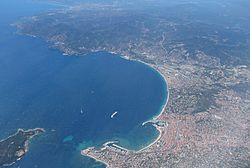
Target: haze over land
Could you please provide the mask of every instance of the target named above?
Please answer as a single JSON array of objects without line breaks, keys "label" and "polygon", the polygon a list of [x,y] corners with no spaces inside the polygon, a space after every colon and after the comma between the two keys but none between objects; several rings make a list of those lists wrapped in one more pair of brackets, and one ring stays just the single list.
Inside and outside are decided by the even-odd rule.
[{"label": "haze over land", "polygon": [[[218,167],[230,168],[234,167],[245,168],[250,167],[250,55],[250,2],[246,0],[213,0],[209,1],[197,0],[160,0],[114,1],[104,0],[86,1],[67,0],[58,2],[64,6],[57,10],[50,10],[46,12],[41,12],[33,16],[26,16],[19,20],[15,24],[18,34],[35,37],[48,42],[49,46],[62,52],[67,56],[85,56],[91,53],[110,52],[127,59],[143,62],[157,70],[167,80],[169,95],[168,102],[160,115],[150,121],[161,133],[155,141],[139,151],[125,149],[120,147],[114,142],[104,144],[102,148],[97,148],[93,143],[82,150],[81,154],[95,159],[110,167],[136,167],[199,167],[203,168]],[[121,116],[120,110],[114,109],[108,116],[108,120]],[[115,111],[119,111],[114,118],[110,117]],[[152,136],[152,130],[147,134]],[[126,86],[126,80],[122,83]],[[125,138],[121,140],[127,143]]]}]

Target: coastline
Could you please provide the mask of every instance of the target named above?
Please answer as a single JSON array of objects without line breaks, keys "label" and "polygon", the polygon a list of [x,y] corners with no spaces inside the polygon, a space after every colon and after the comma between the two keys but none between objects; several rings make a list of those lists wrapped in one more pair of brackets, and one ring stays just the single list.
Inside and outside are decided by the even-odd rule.
[{"label": "coastline", "polygon": [[[166,78],[162,73],[158,68],[156,68],[158,67],[151,64],[147,63],[137,59],[130,59],[130,57],[128,56],[121,56],[122,58],[133,61],[136,61],[148,66],[157,72],[158,72],[158,73],[162,78],[165,81],[167,94],[166,98],[165,103],[162,108],[160,113],[159,114],[152,117],[152,119],[149,119],[149,120],[142,123],[142,125],[144,125],[150,122],[154,122],[159,120],[157,119],[160,118],[160,117],[164,112],[167,106],[169,99],[169,94],[170,96],[169,92],[168,83]],[[152,124],[157,130],[158,132],[159,130],[159,136],[151,143],[139,150],[133,152],[138,153],[139,153],[155,144],[161,137],[162,135],[162,131],[161,127],[160,127],[156,125]],[[120,55],[116,53],[115,53],[113,54]]]},{"label": "coastline", "polygon": [[[14,134],[10,135],[6,138],[0,140],[0,142],[2,142],[10,138],[11,137],[15,136],[16,135],[21,131],[26,132],[39,130],[43,132],[46,132],[44,128],[37,128],[24,130],[23,128],[18,128],[16,132]],[[30,139],[35,136],[34,134],[33,137],[32,135]]]},{"label": "coastline", "polygon": [[[79,57],[83,57],[91,53],[104,52],[112,54],[117,56],[123,59],[127,60],[141,63],[147,66],[153,70],[161,77],[165,84],[166,90],[167,95],[166,95],[164,104],[161,105],[161,110],[158,111],[160,112],[156,114],[149,119],[142,123],[142,125],[152,122],[158,121],[158,120],[162,114],[165,110],[168,103],[170,93],[169,95],[169,92],[168,83],[166,78],[158,68],[157,65],[150,64],[138,59],[134,59],[126,55],[118,53],[113,51],[97,50],[92,50],[86,53],[82,53],[72,52],[65,51],[63,48],[59,48],[55,47],[60,52],[62,56],[70,57],[72,56]],[[128,152],[132,152],[139,153],[147,149],[156,143],[162,136],[162,131],[161,127],[154,124],[151,125],[156,128],[156,131],[159,131],[159,134],[156,139],[152,141],[152,142],[138,150],[133,150],[125,148],[119,145],[116,146],[127,151]],[[106,162],[95,157],[86,153],[90,150],[96,147],[92,147],[94,146],[81,150],[81,155],[89,157],[97,161],[98,162],[102,163],[108,167],[109,167],[109,164]],[[108,143],[111,141],[107,141],[101,146],[105,146],[100,150],[104,150],[108,147],[104,145]],[[31,38],[40,38],[40,37],[29,35]],[[24,34],[22,35],[26,35],[28,34]]]},{"label": "coastline", "polygon": [[97,158],[87,154],[88,153],[84,153],[86,150],[86,152],[91,149],[95,147],[90,147],[84,150],[81,150],[80,154],[81,152],[81,155],[94,159],[96,162],[99,162],[103,164],[107,167],[109,167],[109,164],[108,163]]},{"label": "coastline", "polygon": [[[121,58],[126,60],[138,62],[143,64],[147,66],[153,70],[156,71],[157,75],[161,75],[160,76],[165,83],[166,91],[167,94],[164,101],[166,102],[161,106],[161,110],[158,111],[160,112],[156,114],[146,121],[142,123],[142,125],[146,124],[146,123],[158,121],[158,120],[162,114],[165,110],[168,103],[170,93],[169,95],[169,92],[168,83],[166,78],[158,68],[157,66],[149,63],[147,63],[138,59],[134,59],[129,57],[129,56],[112,51],[98,50],[92,50],[86,53],[81,53],[65,51],[65,49],[58,47],[60,48],[55,47],[57,50],[61,52],[62,56],[71,57],[71,56],[82,57],[91,53],[103,52],[107,52],[108,53],[113,54]],[[161,127],[154,124],[151,125],[154,126],[159,133],[158,137],[153,141],[144,147],[138,150],[133,150],[127,149],[121,146],[117,145],[117,147],[122,148],[129,152],[132,152],[139,153],[147,149],[156,143],[162,136],[162,131]],[[109,167],[109,165],[108,163],[97,158],[86,153],[90,150],[96,147],[89,147],[80,151],[81,155],[86,156],[92,158],[98,162],[100,162]],[[102,145],[104,146],[101,150],[103,150],[107,148],[107,146],[105,146],[104,145],[110,142],[109,140]],[[33,36],[31,35],[27,35],[30,36],[32,38],[41,38],[39,37]],[[22,35],[26,35],[28,34],[24,34]]]},{"label": "coastline", "polygon": [[14,161],[10,163],[3,164],[2,166],[5,167],[10,166],[16,163],[16,161],[21,160],[24,154],[25,155],[29,150],[29,144],[31,139],[36,136],[42,133],[46,132],[44,128],[39,128],[29,129],[25,130],[21,128],[20,128],[16,131],[17,132],[11,135],[6,138],[0,140],[0,144],[1,143],[17,135],[21,132],[27,133],[31,131],[35,131],[35,133],[27,138],[25,141],[24,146],[24,153]]},{"label": "coastline", "polygon": [[[168,103],[170,93],[169,95],[169,92],[168,83],[166,78],[158,68],[157,66],[144,62],[138,59],[132,59],[128,56],[124,56],[115,52],[111,52],[105,51],[106,52],[117,55],[118,56],[124,59],[132,61],[139,62],[147,66],[148,66],[158,73],[164,81],[166,85],[166,90],[167,94],[165,99],[165,103],[162,105],[161,110],[159,114],[157,114],[150,119],[142,123],[142,125],[144,125],[150,122],[154,122],[157,121],[160,116],[161,116],[165,109]],[[157,127],[156,125],[155,127]]]},{"label": "coastline", "polygon": [[[142,125],[144,125],[151,122],[159,121],[160,116],[163,114],[167,106],[169,99],[169,92],[168,83],[166,78],[162,73],[157,67],[157,66],[147,63],[137,59],[132,59],[128,56],[116,53],[117,52],[103,51],[94,51],[97,52],[107,52],[118,56],[126,60],[138,62],[143,64],[151,68],[158,73],[164,81],[166,85],[166,90],[167,94],[165,99],[165,103],[162,106],[160,113],[154,116],[150,119],[142,123]],[[141,149],[137,150],[130,150],[125,148],[118,145],[116,146],[119,147],[126,150],[126,151],[131,152],[139,153],[147,149],[156,143],[162,136],[162,131],[161,127],[154,124],[151,125],[157,129],[155,130],[159,131],[159,136],[152,142]],[[98,162],[104,163],[103,164],[107,167],[109,167],[109,164],[106,162],[97,158],[94,156],[88,154],[88,151],[95,148],[96,147],[91,147],[81,150],[81,154],[84,156],[86,156],[94,159]],[[101,150],[105,150],[107,147],[106,143],[107,144],[113,141],[109,141],[103,144],[103,148],[101,148]],[[87,53],[88,54],[83,54],[82,56],[89,54]],[[77,56],[81,56],[80,54],[78,55],[77,53]]]}]

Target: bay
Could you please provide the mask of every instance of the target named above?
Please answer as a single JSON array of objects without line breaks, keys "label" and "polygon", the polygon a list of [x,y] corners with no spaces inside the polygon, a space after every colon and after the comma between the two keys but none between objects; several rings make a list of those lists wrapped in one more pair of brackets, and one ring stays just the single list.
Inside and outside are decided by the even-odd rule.
[{"label": "bay", "polygon": [[48,44],[42,40],[15,34],[15,28],[9,25],[23,16],[31,15],[51,9],[55,8],[54,6],[26,1],[22,3],[19,1],[7,1],[3,0],[0,5],[1,10],[0,37],[0,77],[0,137],[3,138],[13,133],[19,128],[27,129],[39,127],[45,128],[46,133],[38,138],[34,139],[30,145],[30,150],[24,158],[12,167],[49,167],[53,168],[80,167],[105,167],[89,158],[80,155],[80,150],[92,146],[100,147],[104,143],[108,141],[118,140],[120,145],[128,149],[137,150],[149,144],[159,136],[159,132],[150,124],[142,125],[142,123],[159,114],[167,98],[167,90],[165,81],[157,71],[146,65],[136,61],[126,60],[117,55],[106,52],[91,53],[84,56],[63,56],[61,52],[50,48]]}]

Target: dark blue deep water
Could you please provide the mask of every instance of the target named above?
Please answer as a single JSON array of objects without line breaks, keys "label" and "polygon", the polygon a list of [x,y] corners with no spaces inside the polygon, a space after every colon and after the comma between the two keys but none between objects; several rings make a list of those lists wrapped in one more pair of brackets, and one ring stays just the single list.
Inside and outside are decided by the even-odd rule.
[{"label": "dark blue deep water", "polygon": [[[162,77],[153,69],[139,62],[125,60],[116,55],[103,52],[96,53],[92,53],[86,56],[63,56],[61,52],[51,48],[42,40],[15,34],[15,28],[9,25],[22,17],[43,12],[50,9],[56,8],[56,6],[17,0],[1,0],[0,5],[0,127],[0,139],[16,132],[18,128],[22,128],[27,129],[39,127],[45,128],[46,133],[32,140],[29,151],[25,157],[12,167],[37,168],[62,168],[105,167],[103,165],[94,161],[94,160],[80,155],[80,150],[90,146],[99,146],[107,141],[114,140],[119,140],[119,145],[131,149],[137,150],[153,141],[159,134],[154,127],[149,124],[142,126],[143,122],[148,120],[159,113],[166,101],[167,93],[166,84]],[[114,112],[118,112],[112,119],[111,116]]]}]

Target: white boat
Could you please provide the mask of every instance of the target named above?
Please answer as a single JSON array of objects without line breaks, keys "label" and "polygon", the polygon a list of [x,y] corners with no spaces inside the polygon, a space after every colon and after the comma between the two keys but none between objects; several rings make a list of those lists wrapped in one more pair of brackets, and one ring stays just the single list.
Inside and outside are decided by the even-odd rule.
[{"label": "white boat", "polygon": [[114,119],[115,115],[117,115],[118,111],[115,111],[111,116],[112,119],[113,117]]}]

